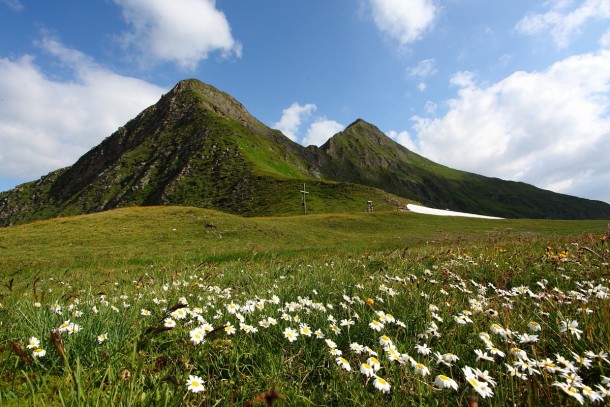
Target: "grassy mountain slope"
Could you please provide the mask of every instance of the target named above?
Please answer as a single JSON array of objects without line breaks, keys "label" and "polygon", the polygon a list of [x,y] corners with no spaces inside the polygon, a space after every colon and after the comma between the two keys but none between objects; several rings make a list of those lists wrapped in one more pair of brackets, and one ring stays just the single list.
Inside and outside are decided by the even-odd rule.
[{"label": "grassy mountain slope", "polygon": [[302,212],[300,191],[305,183],[309,190],[308,207],[309,213],[364,211],[367,200],[372,200],[377,210],[396,209],[414,201],[433,207],[505,217],[583,219],[610,219],[610,204],[557,194],[522,183],[509,182],[451,169],[421,157],[393,141],[371,124],[358,120],[319,148],[314,146],[303,147],[257,120],[233,97],[196,79],[180,82],[154,105],[145,110],[83,156],[72,166],[55,171],[36,181],[21,185],[11,191],[0,193],[0,227],[54,217],[89,213],[130,206],[177,205],[204,207],[246,216],[298,214]]},{"label": "grassy mountain slope", "polygon": [[374,200],[383,210],[406,205],[407,200],[392,196],[384,191],[361,185],[348,185],[318,178],[301,155],[303,149],[278,132],[270,129],[254,118],[232,97],[198,81],[188,80],[180,83],[156,104],[148,108],[78,160],[74,165],[0,195],[0,224],[5,225],[22,223],[38,219],[95,212],[127,206],[176,204],[212,208],[243,215],[282,214],[297,214],[301,212],[300,190],[305,182],[311,184],[309,212],[363,211],[367,200]]},{"label": "grassy mountain slope", "polygon": [[190,207],[154,206],[124,208],[86,215],[46,220],[0,229],[0,277],[7,280],[16,275],[24,284],[30,282],[28,277],[40,272],[48,277],[62,275],[67,270],[75,276],[89,275],[91,279],[99,278],[98,274],[120,274],[126,269],[131,269],[133,275],[140,271],[147,272],[151,264],[163,265],[175,262],[208,263],[265,258],[290,259],[309,261],[318,253],[322,256],[340,253],[363,253],[439,245],[451,240],[464,242],[495,235],[500,245],[506,236],[534,236],[546,237],[584,233],[602,233],[607,230],[605,221],[595,220],[580,221],[512,219],[497,220],[430,216],[410,212],[340,213],[303,216],[263,217],[246,218],[212,210]]},{"label": "grassy mountain slope", "polygon": [[583,199],[551,192],[523,183],[507,181],[452,169],[433,162],[412,152],[389,138],[374,126],[359,119],[342,132],[334,136],[321,146],[318,160],[322,173],[334,180],[373,186],[401,196],[417,200],[431,207],[505,217],[582,219],[591,218],[610,219],[610,205],[602,202]]}]

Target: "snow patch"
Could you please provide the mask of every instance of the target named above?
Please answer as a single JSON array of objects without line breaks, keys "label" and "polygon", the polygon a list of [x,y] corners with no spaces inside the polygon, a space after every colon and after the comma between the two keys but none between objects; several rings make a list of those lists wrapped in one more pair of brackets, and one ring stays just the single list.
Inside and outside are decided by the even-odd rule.
[{"label": "snow patch", "polygon": [[497,217],[474,214],[437,209],[429,208],[423,206],[408,204],[407,207],[410,211],[418,213],[434,215],[441,216],[455,216],[468,217],[490,219],[502,219],[504,218]]}]

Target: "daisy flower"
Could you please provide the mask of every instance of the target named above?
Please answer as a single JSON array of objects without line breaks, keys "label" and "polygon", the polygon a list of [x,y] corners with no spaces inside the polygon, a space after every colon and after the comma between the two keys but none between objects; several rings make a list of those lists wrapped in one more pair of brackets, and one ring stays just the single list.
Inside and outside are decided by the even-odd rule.
[{"label": "daisy flower", "polygon": [[546,359],[538,361],[536,363],[539,368],[543,369],[549,373],[553,374],[557,372],[559,368],[551,359],[547,358]]},{"label": "daisy flower", "polygon": [[68,321],[64,321],[58,328],[59,332],[63,332],[68,330],[68,328],[71,324],[70,320],[66,320]]},{"label": "daisy flower", "polygon": [[561,325],[560,332],[568,332],[577,337],[577,339],[580,339],[580,335],[581,335],[583,331],[579,329],[578,328],[578,322],[575,320],[568,321],[570,320],[566,321],[561,321]]},{"label": "daisy flower", "polygon": [[527,374],[521,372],[514,367],[506,363],[505,362],[505,366],[509,372],[509,373],[512,377],[516,377],[522,380],[527,380]]},{"label": "daisy flower", "polygon": [[579,392],[577,388],[574,387],[567,383],[555,382],[551,384],[558,387],[570,396],[576,399],[580,404],[584,404],[584,399],[583,395]]},{"label": "daisy flower", "polygon": [[39,348],[40,344],[40,342],[38,338],[34,337],[30,337],[28,344],[26,347],[28,349],[35,349]]},{"label": "daisy flower", "polygon": [[417,344],[415,347],[418,353],[424,355],[429,355],[431,351],[431,347],[430,349],[427,344],[422,344],[424,345]]},{"label": "daisy flower", "polygon": [[102,344],[104,342],[108,339],[108,337],[106,333],[104,333],[97,336],[97,338],[98,344]]},{"label": "daisy flower", "polygon": [[74,334],[80,332],[81,330],[82,329],[80,325],[71,323],[68,327],[67,330],[68,334]]},{"label": "daisy flower", "polygon": [[434,381],[434,383],[438,388],[443,389],[452,388],[457,391],[458,387],[458,384],[454,380],[447,376],[440,374],[442,375],[437,375]]},{"label": "daisy flower", "polygon": [[470,377],[466,377],[466,380],[481,397],[485,398],[493,396],[493,391],[486,382],[483,382],[479,381],[476,377],[468,376]]},{"label": "daisy flower", "polygon": [[500,325],[496,323],[495,323],[491,325],[490,329],[492,332],[493,333],[498,334],[502,336],[506,336],[506,332],[504,328]]},{"label": "daisy flower", "polygon": [[44,357],[46,354],[46,350],[39,348],[35,348],[32,353],[32,357],[37,358]]},{"label": "daisy flower", "polygon": [[533,332],[537,332],[542,330],[540,329],[542,329],[540,324],[534,321],[530,321],[528,324],[529,329]]},{"label": "daisy flower", "polygon": [[393,344],[392,340],[388,337],[389,336],[384,335],[379,338],[379,344],[384,347],[389,346],[390,348]]},{"label": "daisy flower", "polygon": [[426,376],[430,374],[429,368],[421,363],[414,363],[413,366],[417,375]]},{"label": "daisy flower", "polygon": [[367,363],[362,363],[360,367],[360,372],[364,375],[368,377],[373,377],[375,374],[375,372],[372,366]]},{"label": "daisy flower", "polygon": [[173,318],[178,319],[183,319],[187,317],[188,313],[188,309],[184,308],[180,308],[174,311],[170,314]]},{"label": "daisy flower", "polygon": [[379,332],[384,328],[384,324],[376,320],[373,320],[369,325],[370,328],[374,330]]},{"label": "daisy flower", "polygon": [[150,311],[146,309],[141,309],[140,315],[143,316],[149,316],[151,315],[151,311]]},{"label": "daisy flower", "polygon": [[385,348],[386,353],[387,351],[388,358],[392,361],[403,363],[401,356],[403,356],[393,347],[389,347]]},{"label": "daisy flower", "polygon": [[384,317],[386,322],[391,323],[392,323],[396,322],[395,318],[392,314],[386,313]]},{"label": "daisy flower", "polygon": [[539,338],[538,335],[532,335],[525,333],[522,334],[517,336],[521,344],[522,343],[533,343],[538,342]]},{"label": "daisy flower", "polygon": [[375,372],[379,370],[381,368],[380,363],[378,359],[374,357],[369,357],[366,363],[372,367]]},{"label": "daisy flower", "polygon": [[390,385],[387,381],[382,378],[378,377],[376,377],[374,381],[374,387],[378,389],[380,391],[384,393],[389,393],[391,389]]},{"label": "daisy flower", "polygon": [[496,347],[488,347],[487,350],[493,355],[499,356],[499,357],[503,358],[505,357],[505,353]]},{"label": "daisy flower", "polygon": [[284,331],[283,333],[285,337],[285,338],[289,340],[289,342],[294,342],[297,338],[299,336],[298,332],[293,329],[289,327],[287,327]]},{"label": "daisy flower", "polygon": [[312,332],[310,328],[307,324],[301,324],[300,326],[299,333],[303,335],[309,337],[312,335]]},{"label": "daisy flower", "polygon": [[235,335],[236,331],[235,327],[230,323],[227,323],[225,327],[224,328],[225,333],[228,335]]},{"label": "daisy flower", "polygon": [[363,346],[359,344],[354,342],[355,343],[350,344],[350,350],[354,352],[356,354],[360,354],[363,352],[364,348]]},{"label": "daisy flower", "polygon": [[332,349],[336,348],[337,346],[335,342],[330,339],[325,339],[325,342],[328,347]]},{"label": "daisy flower", "polygon": [[479,334],[479,338],[485,342],[488,346],[493,346],[489,333],[485,332],[480,332]]},{"label": "daisy flower", "polygon": [[604,397],[598,392],[594,391],[591,387],[584,385],[582,385],[581,389],[583,396],[586,396],[592,402],[603,401]]},{"label": "daisy flower", "polygon": [[520,359],[526,359],[527,357],[527,355],[525,351],[521,349],[516,347],[512,347],[510,350],[511,355],[515,356]]},{"label": "daisy flower", "polygon": [[205,390],[204,382],[201,378],[197,376],[189,375],[189,378],[186,383],[188,387],[187,386],[188,390],[194,393],[200,392]]},{"label": "daisy flower", "polygon": [[176,322],[172,319],[170,318],[166,318],[164,321],[164,327],[167,328],[171,329],[175,327],[176,326]]},{"label": "daisy flower", "polygon": [[240,324],[240,329],[246,333],[257,333],[258,331],[259,330],[255,327],[251,325],[247,324]]},{"label": "daisy flower", "polygon": [[200,344],[200,343],[204,342],[205,332],[202,327],[197,327],[189,332],[190,338],[192,342],[196,345]]},{"label": "daisy flower", "polygon": [[339,367],[343,368],[344,369],[349,372],[350,370],[351,372],[351,367],[347,359],[346,359],[342,357],[337,357],[335,360]]},{"label": "daisy flower", "polygon": [[483,351],[479,349],[475,349],[474,351],[477,355],[477,356],[476,360],[478,361],[482,359],[485,360],[493,362],[494,361],[493,357],[490,356],[486,353],[488,352],[483,352]]},{"label": "daisy flower", "polygon": [[341,326],[346,326],[348,327],[353,325],[356,323],[352,320],[342,319],[340,323]]},{"label": "daisy flower", "polygon": [[586,357],[578,355],[577,353],[573,352],[571,352],[573,356],[575,361],[583,367],[586,368],[590,368],[592,365],[592,360]]}]

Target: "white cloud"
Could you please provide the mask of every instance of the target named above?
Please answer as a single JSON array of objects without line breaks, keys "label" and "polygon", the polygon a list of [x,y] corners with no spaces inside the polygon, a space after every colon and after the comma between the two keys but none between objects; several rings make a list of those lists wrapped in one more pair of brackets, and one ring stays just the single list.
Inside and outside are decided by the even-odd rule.
[{"label": "white cloud", "polygon": [[517,30],[530,35],[549,30],[557,46],[563,48],[569,44],[570,40],[580,33],[581,28],[591,20],[601,20],[610,18],[610,0],[585,0],[576,7],[571,9],[572,2],[568,2],[564,0],[554,0],[546,3],[550,5],[550,10],[544,13],[531,13],[527,15],[521,20],[516,25]]},{"label": "white cloud", "polygon": [[73,75],[69,80],[62,82],[46,77],[32,56],[26,55],[13,59],[0,57],[0,177],[32,180],[51,171],[74,163],[78,157],[100,142],[146,107],[156,102],[165,90],[138,79],[122,76],[100,67],[88,56],[78,51],[67,48],[57,41],[49,38],[45,38],[39,42],[39,46],[56,58]]},{"label": "white cloud", "polygon": [[469,87],[474,86],[475,82],[475,73],[468,71],[458,71],[451,76],[450,80],[450,84],[455,86],[462,87]]},{"label": "white cloud", "polygon": [[402,131],[398,132],[393,130],[389,130],[391,131],[386,132],[386,135],[398,143],[410,150],[414,151],[416,147],[410,135],[407,131]]},{"label": "white cloud", "polygon": [[407,71],[407,77],[414,78],[420,80],[417,86],[418,90],[422,92],[427,89],[427,84],[421,79],[424,79],[435,74],[437,71],[435,67],[435,63],[434,59],[426,59],[420,61],[415,65],[411,67]]},{"label": "white cloud", "polygon": [[600,52],[573,56],[554,64],[542,72],[517,72],[492,85],[482,86],[475,83],[472,75],[461,73],[454,76],[452,82],[460,87],[457,98],[448,102],[449,111],[442,117],[433,119],[414,117],[417,134],[417,152],[429,158],[449,166],[485,175],[528,182],[541,187],[579,196],[586,196],[610,202],[610,161],[607,156],[610,143],[610,49]]},{"label": "white cloud", "polygon": [[331,137],[344,129],[345,126],[333,120],[329,120],[324,118],[320,118],[311,123],[309,128],[301,143],[303,146],[314,145],[319,146],[323,144]]},{"label": "white cloud", "polygon": [[439,10],[432,0],[369,0],[374,21],[379,30],[388,35],[402,45],[408,44],[420,39],[423,35],[433,24],[438,14]]},{"label": "white cloud", "polygon": [[303,120],[307,120],[316,109],[316,104],[311,104],[301,105],[296,102],[282,111],[282,116],[279,121],[273,124],[272,127],[281,131],[285,135],[293,141],[297,141],[297,133]]},{"label": "white cloud", "polygon": [[24,7],[20,0],[0,0],[0,2],[4,4],[8,7],[14,11],[19,11],[23,10]]},{"label": "white cloud", "polygon": [[183,69],[194,70],[199,62],[207,58],[208,54],[218,50],[227,56],[233,54],[239,57],[241,53],[241,44],[232,37],[230,26],[224,14],[216,8],[214,0],[114,0],[122,9],[124,18],[132,30],[123,34],[122,39],[125,45],[138,51],[145,64],[160,62],[173,62]]},{"label": "white cloud", "polygon": [[426,114],[431,115],[435,114],[437,110],[438,106],[437,104],[431,101],[426,101],[424,108]]},{"label": "white cloud", "polygon": [[414,66],[410,67],[407,72],[409,77],[418,78],[425,78],[434,75],[437,71],[435,65],[435,59],[426,59],[420,61]]}]

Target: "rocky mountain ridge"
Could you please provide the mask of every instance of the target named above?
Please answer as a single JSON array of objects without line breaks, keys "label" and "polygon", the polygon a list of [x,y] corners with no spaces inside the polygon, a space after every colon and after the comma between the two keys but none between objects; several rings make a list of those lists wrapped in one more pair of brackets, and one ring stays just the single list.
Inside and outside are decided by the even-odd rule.
[{"label": "rocky mountain ridge", "polygon": [[247,216],[286,215],[302,213],[299,191],[305,182],[311,189],[309,209],[314,213],[364,210],[366,200],[375,200],[377,209],[399,209],[411,201],[434,207],[506,217],[582,219],[610,218],[610,204],[557,194],[527,185],[454,170],[425,159],[393,141],[373,125],[359,119],[319,147],[303,147],[257,120],[234,97],[195,79],[180,82],[154,105],[146,109],[84,155],[72,166],[55,171],[37,180],[0,194],[0,225],[5,226],[53,217],[88,213],[135,205],[187,205],[216,209]]}]

